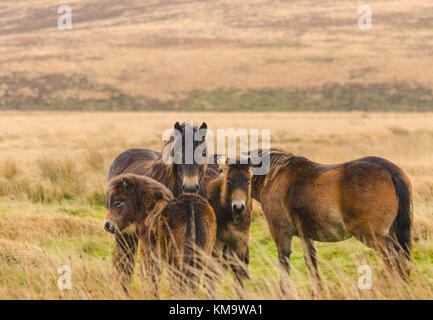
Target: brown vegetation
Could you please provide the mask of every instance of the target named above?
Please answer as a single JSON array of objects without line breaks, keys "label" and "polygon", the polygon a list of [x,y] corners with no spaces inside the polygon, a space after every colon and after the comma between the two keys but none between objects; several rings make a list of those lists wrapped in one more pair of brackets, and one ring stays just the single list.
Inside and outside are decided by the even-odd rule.
[{"label": "brown vegetation", "polygon": [[[153,110],[180,109],[221,110],[231,100],[236,100],[244,93],[252,93],[233,103],[232,108],[239,110],[246,104],[250,110],[255,108],[281,110],[274,100],[284,105],[285,110],[321,109],[329,110],[357,108],[368,111],[368,106],[373,106],[374,110],[413,109],[433,110],[433,80],[430,73],[433,42],[432,3],[428,0],[380,0],[371,5],[373,11],[372,30],[359,30],[357,26],[359,2],[353,0],[316,2],[306,0],[283,2],[277,0],[173,1],[124,1],[100,0],[96,6],[91,0],[71,0],[73,30],[57,30],[58,2],[51,0],[18,2],[14,0],[6,0],[1,2],[0,34],[1,64],[8,67],[0,69],[0,109],[40,109],[131,110],[149,108]],[[298,93],[285,94],[286,90],[308,90],[298,97]],[[188,97],[187,104],[181,101]],[[324,99],[326,106],[320,104]]]}]

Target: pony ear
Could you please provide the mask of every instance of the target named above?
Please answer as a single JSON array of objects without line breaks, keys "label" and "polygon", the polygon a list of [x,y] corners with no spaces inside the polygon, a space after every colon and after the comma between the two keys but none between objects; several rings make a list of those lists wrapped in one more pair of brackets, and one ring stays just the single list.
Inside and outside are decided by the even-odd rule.
[{"label": "pony ear", "polygon": [[[254,166],[258,167],[262,167],[263,163],[263,160],[259,158],[256,158],[255,161],[260,161],[259,162],[255,162],[254,165]],[[251,161],[252,163],[252,160]],[[252,165],[253,167],[253,164]]]},{"label": "pony ear", "polygon": [[226,159],[226,160],[225,164],[230,165],[234,165],[238,164],[237,159],[229,156]]},{"label": "pony ear", "polygon": [[204,142],[206,140],[207,128],[207,124],[204,122],[203,122],[199,129],[202,133],[203,131],[203,135],[202,140]]},{"label": "pony ear", "polygon": [[176,122],[174,126],[174,130],[175,129],[179,131],[183,130],[182,129],[180,124],[178,123],[180,122]]},{"label": "pony ear", "polygon": [[122,185],[123,185],[124,189],[128,190],[132,187],[133,187],[135,183],[133,183],[135,182],[131,180],[133,179],[125,178],[127,177],[123,178]]},{"label": "pony ear", "polygon": [[164,143],[169,143],[173,141],[174,139],[174,134],[175,134],[173,129],[170,129],[165,131],[162,139]]}]

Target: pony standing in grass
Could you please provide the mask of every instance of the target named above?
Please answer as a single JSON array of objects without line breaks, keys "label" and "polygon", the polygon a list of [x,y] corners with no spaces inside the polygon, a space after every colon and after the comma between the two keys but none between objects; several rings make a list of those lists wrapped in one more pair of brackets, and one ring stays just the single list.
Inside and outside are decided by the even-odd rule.
[{"label": "pony standing in grass", "polygon": [[[164,185],[176,196],[186,192],[198,193],[206,199],[206,189],[203,177],[206,171],[206,162],[202,163],[198,163],[194,157],[192,164],[187,164],[185,160],[189,154],[186,149],[186,139],[189,138],[193,141],[192,146],[192,154],[201,151],[205,157],[206,149],[205,139],[207,131],[207,124],[203,122],[200,128],[193,126],[192,122],[188,121],[181,124],[175,122],[174,129],[177,134],[170,135],[167,140],[164,146],[162,153],[149,149],[143,148],[135,148],[126,150],[117,156],[111,165],[108,173],[107,180],[109,182],[115,177],[122,174],[129,173],[151,177]],[[138,237],[137,230],[128,230],[128,232],[116,234],[116,245],[114,262],[125,290],[127,290],[130,278],[134,271],[138,242]],[[172,162],[167,161],[169,157],[181,159],[180,163]]]},{"label": "pony standing in grass", "polygon": [[[215,212],[218,226],[217,231],[217,238],[213,254],[224,268],[230,267],[234,274],[236,282],[236,290],[239,296],[242,297],[243,280],[249,278],[248,270],[249,258],[249,236],[251,221],[252,202],[251,193],[251,180],[252,176],[251,167],[251,160],[248,156],[248,160],[243,163],[238,159],[232,163],[228,158],[223,173],[219,178],[208,183],[207,188],[208,200]],[[212,295],[214,291],[212,279],[209,279],[209,288]]]},{"label": "pony standing in grass", "polygon": [[180,293],[187,296],[196,294],[200,284],[200,279],[213,250],[216,237],[216,219],[213,209],[203,197],[190,193],[183,194],[175,198],[170,190],[160,183],[151,178],[130,174],[124,174],[111,179],[107,193],[107,203],[108,211],[104,227],[108,231],[115,234],[128,232],[128,230],[137,230],[141,251],[141,258],[144,272],[151,285],[151,292],[153,297],[159,297],[159,285],[162,268],[165,264],[169,266],[169,289],[174,296]]},{"label": "pony standing in grass", "polygon": [[412,184],[405,172],[389,161],[378,157],[366,157],[340,164],[330,165],[320,164],[278,149],[259,150],[252,159],[254,165],[262,165],[262,161],[269,160],[269,172],[265,175],[254,175],[252,181],[252,197],[260,202],[278,251],[278,256],[281,268],[280,276],[281,286],[284,293],[290,268],[291,242],[294,235],[299,236],[304,252],[305,261],[317,288],[320,280],[317,263],[315,241],[333,242],[345,240],[353,236],[367,246],[381,252],[387,265],[397,270],[403,275],[408,274],[410,261],[412,219]]}]

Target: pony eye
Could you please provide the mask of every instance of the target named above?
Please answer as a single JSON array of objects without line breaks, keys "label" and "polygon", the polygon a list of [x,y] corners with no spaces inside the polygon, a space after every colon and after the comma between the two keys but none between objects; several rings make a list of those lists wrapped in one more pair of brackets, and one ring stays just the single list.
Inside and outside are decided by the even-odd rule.
[{"label": "pony eye", "polygon": [[115,202],[115,206],[119,208],[120,207],[124,204],[124,202],[119,200]]}]

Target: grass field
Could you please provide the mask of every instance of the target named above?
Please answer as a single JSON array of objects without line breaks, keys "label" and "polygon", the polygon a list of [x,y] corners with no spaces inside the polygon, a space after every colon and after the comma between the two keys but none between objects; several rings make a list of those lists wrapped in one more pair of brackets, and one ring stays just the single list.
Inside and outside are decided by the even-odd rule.
[{"label": "grass field", "polygon": [[275,0],[173,0],[125,1],[111,0],[70,0],[67,4],[72,8],[72,30],[61,31],[57,27],[59,2],[52,0],[2,0],[0,7],[0,109],[39,110],[94,110],[261,111],[340,111],[351,110],[374,111],[433,111],[433,77],[430,71],[433,48],[433,3],[429,0],[376,0],[369,3],[372,11],[372,30],[360,30],[357,25],[359,7],[365,3],[354,0],[325,0],[320,2],[308,0],[287,1]]},{"label": "grass field", "polygon": [[[415,240],[413,254],[415,265],[412,279],[407,283],[396,280],[386,281],[382,271],[381,256],[352,239],[338,243],[318,243],[320,271],[324,280],[325,289],[320,298],[329,299],[387,298],[391,299],[414,298],[433,299],[433,155],[430,148],[433,144],[433,113],[167,113],[90,113],[68,112],[0,112],[0,232],[0,299],[71,299],[148,298],[142,291],[146,286],[138,276],[134,278],[131,296],[126,296],[113,280],[111,260],[114,237],[103,230],[106,173],[111,162],[118,153],[129,147],[161,148],[161,133],[178,120],[206,121],[210,129],[225,128],[270,128],[272,144],[319,162],[328,163],[341,162],[367,155],[378,155],[394,161],[412,177],[415,188],[414,205],[415,219],[414,230]],[[251,234],[251,280],[247,281],[245,297],[255,299],[279,299],[276,250],[259,206],[255,204]],[[296,239],[294,246],[291,298],[312,298],[310,284],[299,243]],[[359,266],[365,264],[371,266],[373,273],[372,290],[361,290],[357,288]],[[62,290],[57,287],[58,267],[69,264],[72,271],[72,290]],[[232,277],[228,274],[217,290],[217,298],[230,299],[235,297]],[[166,286],[163,281],[162,298],[170,298]],[[199,297],[205,297],[202,290]]]},{"label": "grass field", "polygon": [[[59,30],[57,26],[59,2],[52,0],[1,0],[0,7],[0,299],[146,299],[146,283],[136,276],[129,296],[113,280],[111,256],[115,239],[104,231],[106,174],[111,161],[127,147],[161,148],[161,133],[178,121],[205,121],[215,133],[217,128],[271,129],[272,145],[323,163],[337,163],[367,155],[382,156],[396,163],[412,177],[415,188],[414,203],[414,272],[409,282],[388,279],[379,255],[352,239],[343,242],[318,244],[320,271],[324,281],[324,291],[314,298],[332,299],[433,299],[433,75],[431,69],[433,46],[433,3],[429,0],[375,0],[370,3],[373,17],[371,30],[360,30],[357,25],[359,6],[366,4],[355,0],[293,1],[267,0],[144,0],[68,0],[72,13],[72,30]],[[255,202],[251,232],[251,279],[246,284],[245,297],[252,299],[279,299],[278,266],[276,250],[259,205]],[[295,240],[290,298],[309,299],[313,296],[299,241]],[[358,290],[358,267],[365,264],[373,268],[372,290]],[[72,290],[60,290],[57,285],[59,266],[70,265],[72,272]],[[229,273],[217,289],[216,298],[231,299],[236,297],[232,278]],[[161,298],[192,298],[170,296],[164,279]],[[205,292],[201,289],[198,297],[205,298]]]}]

